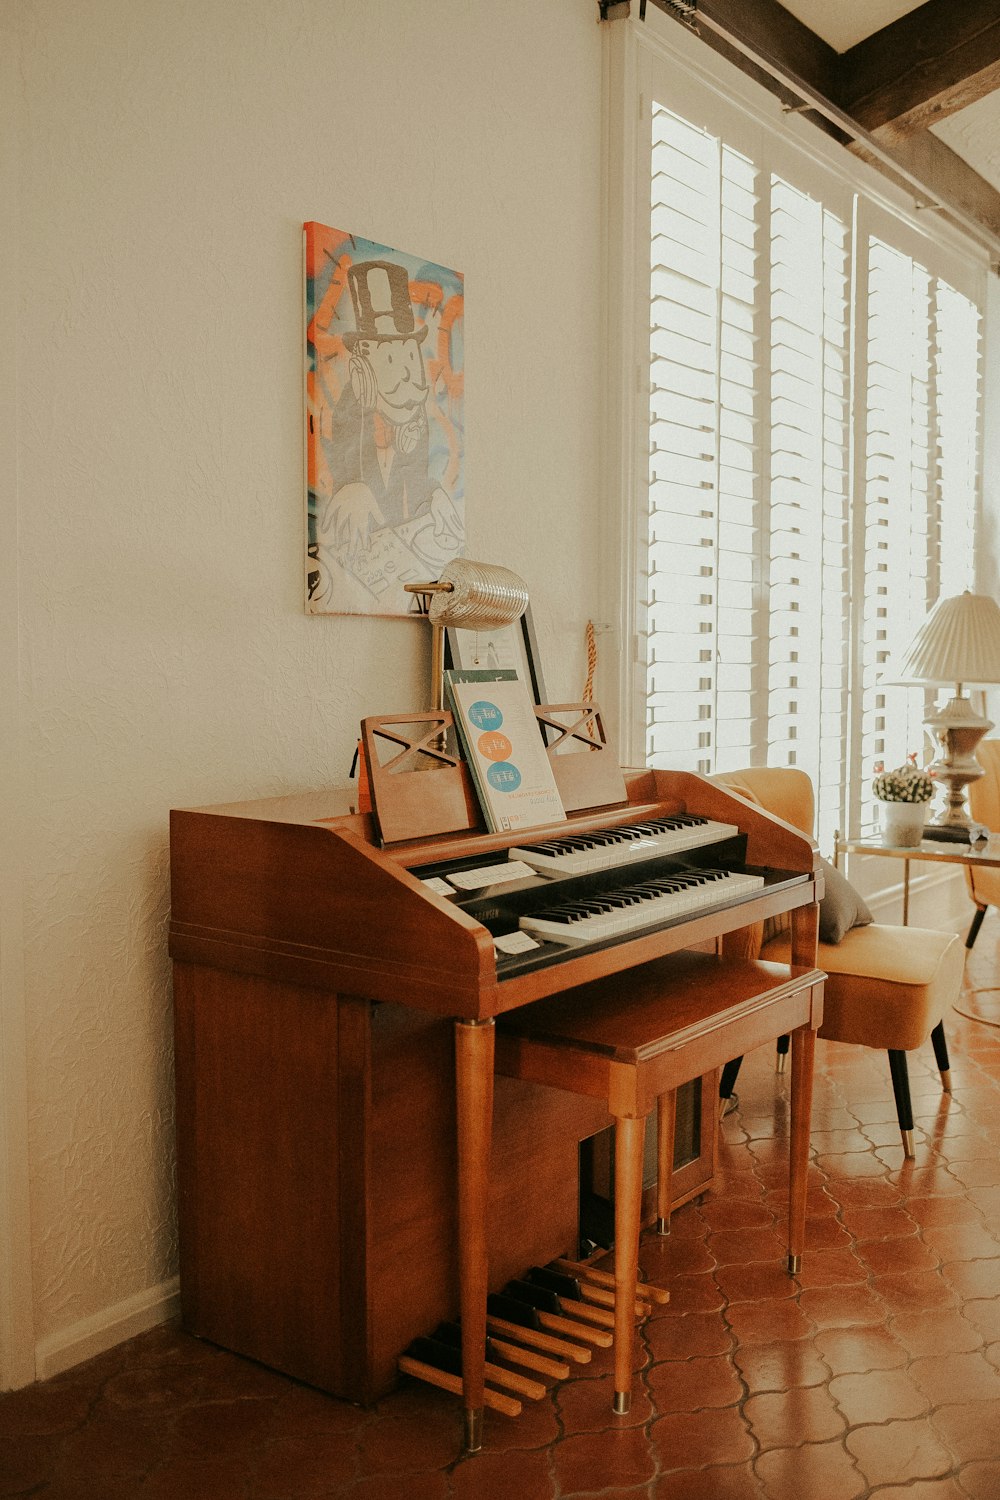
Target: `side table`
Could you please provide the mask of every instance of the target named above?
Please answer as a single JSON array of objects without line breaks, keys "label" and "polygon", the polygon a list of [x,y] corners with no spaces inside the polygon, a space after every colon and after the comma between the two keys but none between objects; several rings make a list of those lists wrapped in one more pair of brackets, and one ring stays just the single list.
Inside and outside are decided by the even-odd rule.
[{"label": "side table", "polygon": [[[910,868],[913,861],[1000,868],[1000,835],[991,833],[987,839],[969,845],[924,839],[919,845],[911,847],[884,846],[875,833],[865,833],[856,838],[843,838],[838,832],[834,838],[833,864],[839,868],[840,857],[847,853],[903,860],[902,923],[905,927],[909,922],[910,888]],[[971,1007],[961,1013],[970,1019],[993,1025],[1000,1023],[1000,1013],[995,1017],[984,1015]]]}]

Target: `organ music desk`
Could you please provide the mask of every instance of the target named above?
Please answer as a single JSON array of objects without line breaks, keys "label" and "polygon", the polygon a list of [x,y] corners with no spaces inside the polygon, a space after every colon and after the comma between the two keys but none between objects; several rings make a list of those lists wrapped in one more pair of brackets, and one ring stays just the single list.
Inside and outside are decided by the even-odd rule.
[{"label": "organ music desk", "polygon": [[[534,874],[449,898],[431,883],[444,873],[500,864],[525,835],[456,831],[383,847],[371,814],[351,812],[346,790],[172,812],[170,950],[174,971],[182,1315],[188,1330],[349,1400],[370,1401],[394,1384],[397,1358],[412,1338],[461,1309],[466,1435],[481,1418],[486,1295],[530,1264],[565,1254],[577,1236],[577,1143],[609,1124],[599,1101],[498,1077],[494,1117],[494,1018],[511,1009],[711,940],[768,916],[791,913],[793,971],[814,967],[820,880],[814,843],[790,826],[698,775],[657,770],[624,772],[624,802],[571,814],[568,823],[537,831],[536,841],[689,813],[734,827],[721,844],[680,857],[762,876],[755,889],[625,933],[504,955],[493,941],[553,895],[553,878]],[[570,878],[569,892],[608,890],[661,871],[660,855],[621,872]],[[768,1038],[747,1033],[747,1048]]]}]

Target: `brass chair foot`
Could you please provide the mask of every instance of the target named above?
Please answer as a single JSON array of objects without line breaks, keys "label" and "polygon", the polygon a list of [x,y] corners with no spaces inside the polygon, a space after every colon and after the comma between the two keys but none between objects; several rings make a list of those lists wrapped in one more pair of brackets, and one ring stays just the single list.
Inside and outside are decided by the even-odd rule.
[{"label": "brass chair foot", "polygon": [[465,1409],[464,1418],[465,1451],[470,1454],[478,1452],[482,1449],[484,1409],[480,1408]]},{"label": "brass chair foot", "polygon": [[941,1079],[943,1091],[947,1093],[952,1093],[951,1074],[950,1068],[941,1071]]},{"label": "brass chair foot", "polygon": [[720,1110],[719,1119],[723,1119],[729,1114],[735,1111],[739,1106],[739,1097],[735,1092],[730,1095],[720,1098]]},{"label": "brass chair foot", "polygon": [[776,1073],[783,1074],[786,1070],[786,1062],[788,1054],[784,1052],[776,1053]]},{"label": "brass chair foot", "polygon": [[901,1131],[904,1153],[904,1157],[910,1159],[915,1159],[915,1153],[913,1145],[913,1134],[912,1130],[906,1129]]},{"label": "brass chair foot", "polygon": [[658,1217],[656,1221],[656,1231],[659,1236],[669,1236],[671,1225],[669,1217],[665,1219]]},{"label": "brass chair foot", "polygon": [[631,1404],[631,1393],[628,1391],[619,1391],[615,1390],[613,1398],[613,1411],[614,1415],[625,1415],[629,1413]]},{"label": "brass chair foot", "polygon": [[800,1254],[789,1254],[787,1260],[788,1274],[794,1276],[800,1273],[801,1266],[801,1260],[802,1258]]}]

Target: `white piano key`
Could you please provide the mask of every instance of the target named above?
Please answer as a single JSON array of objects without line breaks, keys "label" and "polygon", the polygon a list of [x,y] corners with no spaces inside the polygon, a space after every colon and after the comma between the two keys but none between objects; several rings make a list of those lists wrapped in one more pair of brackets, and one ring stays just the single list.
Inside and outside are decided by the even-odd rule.
[{"label": "white piano key", "polygon": [[[597,830],[589,834],[566,834],[531,845],[520,845],[509,850],[509,858],[526,863],[542,874],[583,874],[626,865],[632,861],[679,853],[734,836],[740,831],[735,825],[681,815],[674,819],[666,818],[644,823]],[[671,822],[681,826],[670,827]]]},{"label": "white piano key", "polygon": [[[685,872],[681,877],[671,877],[666,881],[673,889],[656,890],[657,881],[642,887],[625,887],[619,892],[609,891],[593,897],[563,903],[564,920],[558,920],[559,905],[519,919],[519,927],[535,936],[567,945],[605,941],[647,927],[654,927],[675,918],[736,899],[760,889],[765,882],[762,876],[726,871]],[[616,911],[587,911],[586,907],[614,901],[616,896],[624,898],[637,891],[649,891],[633,904],[623,905]],[[710,875],[718,878],[698,879]]]}]

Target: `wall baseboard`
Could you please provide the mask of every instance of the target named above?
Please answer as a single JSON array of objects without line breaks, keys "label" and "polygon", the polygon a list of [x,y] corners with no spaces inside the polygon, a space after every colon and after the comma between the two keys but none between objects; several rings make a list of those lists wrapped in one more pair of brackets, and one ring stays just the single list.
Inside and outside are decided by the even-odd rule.
[{"label": "wall baseboard", "polygon": [[179,1278],[175,1277],[130,1297],[39,1341],[35,1351],[37,1380],[46,1380],[178,1315],[180,1310]]}]

